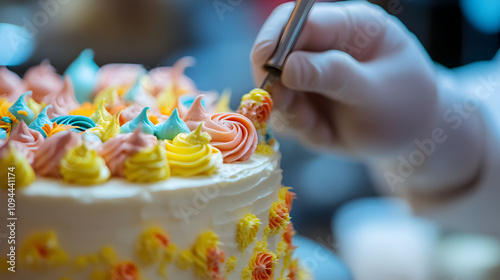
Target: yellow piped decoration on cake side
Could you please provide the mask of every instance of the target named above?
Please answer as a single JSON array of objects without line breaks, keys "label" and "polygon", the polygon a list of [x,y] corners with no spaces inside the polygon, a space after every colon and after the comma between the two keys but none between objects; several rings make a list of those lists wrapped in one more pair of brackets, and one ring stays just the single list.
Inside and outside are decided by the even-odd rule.
[{"label": "yellow piped decoration on cake side", "polygon": [[46,267],[57,267],[66,264],[69,260],[69,256],[60,246],[56,235],[54,231],[46,231],[48,232],[35,233],[28,237],[24,242],[19,252],[19,260],[23,263],[35,269],[42,269]]},{"label": "yellow piped decoration on cake side", "polygon": [[9,181],[14,182],[14,187],[19,189],[27,186],[34,182],[36,177],[34,171],[29,162],[28,159],[11,144],[7,143],[8,147],[4,147],[8,149],[7,155],[0,160],[0,179],[4,188],[9,188]]},{"label": "yellow piped decoration on cake side", "polygon": [[270,280],[274,278],[274,273],[277,262],[277,257],[273,252],[266,250],[256,250],[253,254],[249,262],[249,265],[243,269],[241,276],[241,280]]},{"label": "yellow piped decoration on cake side", "polygon": [[209,144],[210,140],[210,135],[205,132],[201,132],[201,123],[192,133],[181,133],[176,136],[173,141],[169,140],[165,141],[166,145],[167,155],[171,169],[172,175],[186,176],[205,175],[209,175],[215,173],[222,165],[223,161],[222,154],[220,151]]},{"label": "yellow piped decoration on cake side", "polygon": [[68,151],[68,152],[61,161],[59,170],[64,180],[69,183],[73,183],[85,185],[91,185],[103,183],[108,180],[110,176],[110,172],[103,158],[98,155],[96,151],[88,149],[86,145],[83,144]]},{"label": "yellow piped decoration on cake side", "polygon": [[225,269],[226,271],[226,275],[230,274],[236,267],[237,260],[238,259],[234,256],[227,258]]},{"label": "yellow piped decoration on cake side", "polygon": [[259,219],[255,215],[251,214],[247,214],[245,217],[240,220],[237,227],[236,238],[240,251],[244,252],[248,245],[252,243],[255,239],[261,223]]},{"label": "yellow piped decoration on cake side", "polygon": [[147,264],[151,264],[156,263],[163,260],[169,262],[173,261],[176,251],[176,246],[170,242],[170,237],[166,231],[159,227],[155,226],[148,229],[142,233],[138,240],[137,245],[137,254],[142,261]]},{"label": "yellow piped decoration on cake side", "polygon": [[168,179],[170,176],[170,170],[169,163],[167,159],[167,153],[162,143],[160,143],[154,147],[144,149],[126,160],[124,166],[125,176],[128,181],[142,183],[148,183],[160,181]]},{"label": "yellow piped decoration on cake side", "polygon": [[180,269],[188,269],[193,268],[196,276],[203,279],[213,276],[218,276],[222,275],[221,267],[225,260],[225,254],[220,248],[221,243],[220,242],[217,235],[211,231],[206,231],[200,235],[191,249],[182,251],[177,261],[177,264]]},{"label": "yellow piped decoration on cake side", "polygon": [[269,233],[272,234],[277,234],[282,231],[284,231],[290,222],[290,218],[288,210],[284,203],[278,202],[274,202],[271,207],[270,211],[269,212]]}]

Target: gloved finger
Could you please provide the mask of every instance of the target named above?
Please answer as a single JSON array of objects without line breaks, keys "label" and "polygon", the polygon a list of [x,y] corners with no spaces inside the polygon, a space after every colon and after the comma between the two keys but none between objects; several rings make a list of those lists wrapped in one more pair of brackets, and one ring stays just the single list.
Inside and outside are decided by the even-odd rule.
[{"label": "gloved finger", "polygon": [[[391,38],[401,38],[393,32],[399,32],[390,18],[379,6],[362,1],[353,2],[325,3],[315,4],[297,41],[294,49],[319,52],[332,49],[341,50],[350,54],[358,60],[365,61],[374,58],[377,53],[385,49],[376,46],[385,43],[395,45],[385,35],[390,28]],[[258,84],[262,82],[262,67],[273,53],[276,48],[282,30],[294,6],[291,2],[278,7],[269,17],[258,34],[251,53],[251,61],[254,68],[255,82]]]},{"label": "gloved finger", "polygon": [[325,52],[317,53],[301,51],[292,52],[285,63],[281,77],[283,85],[293,90],[319,93],[327,97],[343,103],[352,104],[358,104],[366,100],[366,94],[369,90],[371,79],[371,70],[344,52],[335,50],[331,50]]}]

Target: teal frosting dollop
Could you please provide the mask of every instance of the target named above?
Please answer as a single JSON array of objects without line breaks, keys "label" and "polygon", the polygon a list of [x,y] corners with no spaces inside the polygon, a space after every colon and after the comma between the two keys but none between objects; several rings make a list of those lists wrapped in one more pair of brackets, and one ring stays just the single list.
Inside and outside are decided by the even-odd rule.
[{"label": "teal frosting dollop", "polygon": [[144,133],[150,134],[154,135],[155,131],[155,128],[153,123],[148,119],[147,112],[150,108],[151,107],[145,107],[140,114],[130,121],[121,126],[120,131],[122,133],[130,133],[138,129],[138,127],[141,127],[141,131]]},{"label": "teal frosting dollop", "polygon": [[63,75],[69,75],[73,84],[76,98],[78,102],[83,103],[87,101],[90,101],[92,93],[97,82],[97,75],[99,67],[94,61],[94,51],[91,49],[85,49],[77,58],[76,60],[72,62]]},{"label": "teal frosting dollop", "polygon": [[7,137],[7,131],[1,128],[0,129],[0,139],[6,139]]},{"label": "teal frosting dollop", "polygon": [[42,128],[45,124],[49,124],[50,126],[54,125],[50,119],[47,115],[47,110],[52,107],[51,105],[47,105],[39,114],[35,120],[29,125],[29,128],[33,129],[41,133],[44,137],[44,138],[48,138],[45,132]]},{"label": "teal frosting dollop", "polygon": [[164,122],[155,126],[155,136],[160,139],[165,140],[173,140],[178,134],[183,133],[190,133],[189,129],[185,122],[181,120],[178,114],[177,108],[175,108],[169,118]]},{"label": "teal frosting dollop", "polygon": [[30,124],[35,118],[35,114],[27,104],[25,100],[25,96],[31,96],[32,92],[33,91],[28,91],[24,93],[18,98],[18,99],[8,110],[10,113],[14,115],[17,119],[22,120],[27,124]]},{"label": "teal frosting dollop", "polygon": [[79,132],[84,131],[90,128],[92,128],[96,126],[95,122],[91,119],[85,116],[77,115],[69,115],[65,116],[61,116],[51,119],[51,121],[60,124],[75,126],[78,128],[74,128]]},{"label": "teal frosting dollop", "polygon": [[141,95],[143,94],[142,90],[142,86],[141,82],[142,78],[143,75],[142,75],[138,77],[135,83],[125,95],[124,98],[125,101],[131,103],[135,102],[140,99]]}]

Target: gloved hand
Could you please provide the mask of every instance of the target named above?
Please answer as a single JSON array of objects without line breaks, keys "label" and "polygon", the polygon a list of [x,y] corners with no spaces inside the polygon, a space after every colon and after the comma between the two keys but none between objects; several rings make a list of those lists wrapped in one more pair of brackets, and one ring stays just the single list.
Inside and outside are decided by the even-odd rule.
[{"label": "gloved hand", "polygon": [[[342,2],[340,3],[316,3],[296,43],[295,49],[289,56],[284,66],[280,82],[275,83],[272,89],[272,97],[278,111],[287,110],[282,116],[288,116],[289,125],[298,136],[313,145],[331,148],[339,148],[352,154],[366,155],[397,151],[398,146],[405,145],[427,126],[436,114],[437,94],[432,62],[419,42],[397,19],[387,14],[378,6],[363,2]],[[254,77],[256,85],[260,85],[266,75],[263,66],[275,50],[279,36],[293,7],[293,3],[287,3],[278,7],[264,24],[255,42],[251,56]]]}]

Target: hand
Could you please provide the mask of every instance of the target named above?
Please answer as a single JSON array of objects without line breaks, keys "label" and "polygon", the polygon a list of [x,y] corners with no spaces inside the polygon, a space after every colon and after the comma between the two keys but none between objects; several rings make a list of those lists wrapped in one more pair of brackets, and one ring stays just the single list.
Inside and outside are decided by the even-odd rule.
[{"label": "hand", "polygon": [[[338,3],[316,3],[312,10],[293,51],[286,60],[280,82],[276,82],[271,88],[272,96],[277,110],[286,110],[290,129],[300,138],[315,146],[339,149],[355,155],[373,155],[397,151],[399,147],[406,146],[431,125],[437,114],[438,97],[432,62],[419,42],[397,19],[384,12],[380,7],[364,2],[342,2]],[[276,8],[262,28],[253,47],[251,57],[255,84],[260,85],[266,74],[263,67],[274,51],[281,31],[294,5],[288,3]]]}]

